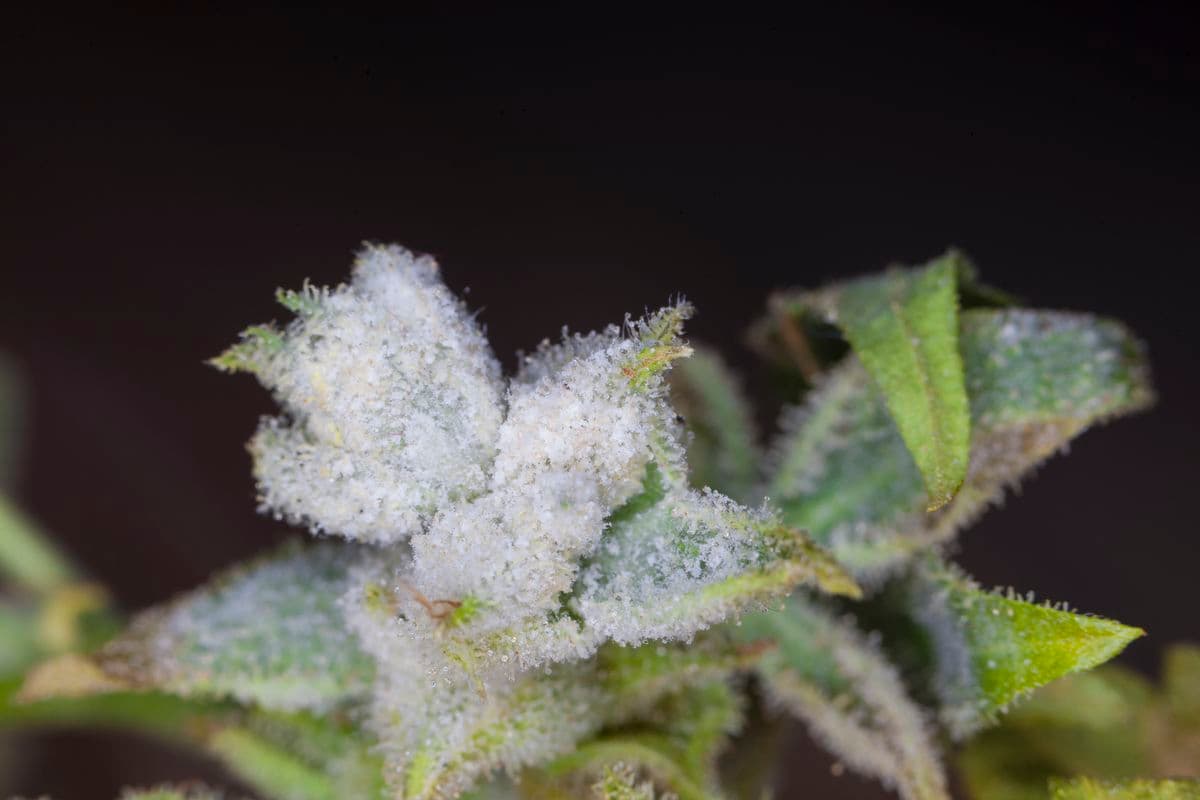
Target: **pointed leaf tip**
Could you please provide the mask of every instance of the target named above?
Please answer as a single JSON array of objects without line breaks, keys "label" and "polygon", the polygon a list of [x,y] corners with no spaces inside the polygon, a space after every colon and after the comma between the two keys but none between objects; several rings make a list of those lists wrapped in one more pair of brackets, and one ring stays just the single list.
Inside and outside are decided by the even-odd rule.
[{"label": "pointed leaf tip", "polygon": [[917,620],[935,644],[935,689],[941,700],[943,721],[955,736],[964,736],[992,721],[1012,703],[1036,689],[1066,675],[1090,669],[1115,657],[1131,642],[1145,633],[1141,629],[1098,617],[1084,615],[1018,598],[1014,593],[1003,594],[981,590],[958,571],[931,560],[919,568],[910,599]]}]

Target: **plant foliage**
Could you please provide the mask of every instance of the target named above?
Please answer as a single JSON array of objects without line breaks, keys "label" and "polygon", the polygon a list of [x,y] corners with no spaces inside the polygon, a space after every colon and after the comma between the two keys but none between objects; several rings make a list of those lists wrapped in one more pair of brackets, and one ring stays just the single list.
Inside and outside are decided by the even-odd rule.
[{"label": "plant foliage", "polygon": [[[1038,464],[1091,425],[1147,406],[1152,397],[1142,346],[1121,324],[1083,314],[1013,308],[1008,297],[981,284],[966,259],[954,251],[923,266],[774,297],[753,338],[796,388],[773,441],[761,447],[747,400],[732,373],[712,350],[694,350],[683,335],[693,307],[682,301],[600,331],[545,342],[506,378],[475,316],[444,286],[436,263],[395,246],[367,245],[345,285],[277,293],[292,321],[251,326],[212,365],[253,375],[276,397],[281,412],[262,421],[250,445],[262,511],[310,529],[321,541],[269,553],[170,603],[141,613],[112,638],[82,635],[102,599],[79,600],[76,574],[7,499],[0,506],[0,564],[23,594],[0,609],[7,681],[0,725],[94,722],[150,731],[205,748],[264,796],[283,798],[592,798],[621,800],[755,798],[724,773],[717,756],[746,731],[754,697],[803,720],[840,761],[913,800],[949,798],[945,754],[950,742],[975,736],[962,759],[980,797],[1192,797],[1190,782],[1096,782],[1161,776],[1141,761],[1116,777],[1082,770],[1086,747],[1007,795],[1004,766],[1043,739],[1004,738],[1014,726],[1092,725],[1086,710],[1054,698],[1078,685],[1099,693],[1104,724],[1139,714],[1120,687],[1057,680],[1103,681],[1110,672],[1084,673],[1118,654],[1141,630],[975,585],[940,552],[956,533]],[[1200,707],[1192,681],[1169,678],[1170,723],[1191,732]],[[128,797],[209,797],[208,790],[164,787]],[[1197,672],[1191,651],[1179,651],[1172,674]]]}]

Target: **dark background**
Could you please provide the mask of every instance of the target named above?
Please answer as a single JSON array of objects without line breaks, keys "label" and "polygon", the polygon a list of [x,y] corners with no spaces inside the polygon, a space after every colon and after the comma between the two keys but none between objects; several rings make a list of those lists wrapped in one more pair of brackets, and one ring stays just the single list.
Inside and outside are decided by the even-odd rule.
[{"label": "dark background", "polygon": [[[395,241],[438,256],[452,288],[467,289],[505,363],[564,324],[588,330],[683,292],[700,307],[692,337],[718,344],[749,377],[754,364],[739,340],[769,291],[926,259],[955,243],[976,258],[986,278],[1042,306],[1093,310],[1125,319],[1148,340],[1162,400],[1153,412],[1089,433],[962,540],[961,561],[985,584],[1015,585],[1149,630],[1122,658],[1151,673],[1165,642],[1198,635],[1195,514],[1200,461],[1193,270],[1200,252],[1196,27],[1169,8],[1117,11],[1092,5],[1025,12],[918,12],[867,4],[793,17],[697,18],[695,8],[664,19],[597,8],[581,13],[397,6],[390,14],[192,10],[167,14],[149,5],[92,15],[9,16],[1,22],[3,132],[0,183],[0,344],[27,373],[32,398],[27,457],[18,497],[130,611],[162,600],[290,533],[256,513],[245,440],[272,403],[250,378],[223,376],[202,365],[248,323],[284,316],[271,300],[275,286],[342,280],[360,240]],[[32,736],[16,791],[106,799],[122,784],[218,773],[200,760],[105,733]],[[788,796],[869,797],[873,789],[855,778],[828,779],[829,758],[798,737],[791,746]]]}]

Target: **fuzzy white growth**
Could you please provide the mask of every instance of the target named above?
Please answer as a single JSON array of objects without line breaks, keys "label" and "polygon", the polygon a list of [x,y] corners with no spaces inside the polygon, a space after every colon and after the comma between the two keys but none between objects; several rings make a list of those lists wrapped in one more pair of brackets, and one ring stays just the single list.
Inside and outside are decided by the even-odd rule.
[{"label": "fuzzy white growth", "polygon": [[[574,585],[580,559],[592,554],[604,533],[606,516],[639,490],[657,439],[673,437],[673,414],[667,402],[665,385],[657,370],[643,375],[639,359],[650,345],[640,338],[626,338],[614,327],[604,333],[569,337],[558,347],[543,346],[537,365],[527,358],[525,376],[512,384],[508,399],[509,414],[499,429],[496,458],[489,494],[442,509],[427,531],[413,538],[412,584],[426,598],[471,598],[487,611],[468,625],[471,637],[544,617]],[[679,312],[668,308],[659,315]]]},{"label": "fuzzy white growth", "polygon": [[275,346],[263,345],[255,355],[254,371],[285,408],[286,417],[265,420],[252,444],[263,506],[282,517],[324,531],[373,542],[393,542],[414,532],[441,506],[484,491],[502,414],[500,369],[479,327],[439,279],[436,262],[394,246],[368,246],[359,256],[351,283],[331,291],[310,289],[289,299],[298,316]]},{"label": "fuzzy white growth", "polygon": [[[495,470],[495,484],[535,492],[535,483],[545,472],[564,472],[590,475],[604,504],[613,509],[638,491],[646,462],[650,459],[650,438],[656,424],[664,415],[661,391],[633,391],[623,370],[636,357],[640,344],[633,339],[615,339],[610,343],[549,370],[549,358],[541,364],[542,377],[535,381],[514,383],[509,396],[509,415],[500,429]],[[597,346],[602,339],[594,336],[582,341]]]},{"label": "fuzzy white growth", "polygon": [[382,680],[373,711],[385,761],[399,769],[389,777],[400,797],[427,800],[458,797],[481,779],[501,767],[513,775],[525,766],[541,764],[572,749],[578,741],[597,730],[603,720],[604,693],[593,675],[580,675],[568,667],[549,675],[529,674],[480,698],[469,685],[444,681]]},{"label": "fuzzy white growth", "polygon": [[429,596],[456,598],[473,597],[488,610],[474,632],[510,625],[527,616],[550,608],[561,593],[571,590],[580,554],[591,550],[602,533],[607,509],[598,499],[596,483],[585,473],[550,472],[536,477],[533,483],[519,490],[506,487],[469,503],[452,506],[439,515],[428,533],[415,537],[413,583]]}]

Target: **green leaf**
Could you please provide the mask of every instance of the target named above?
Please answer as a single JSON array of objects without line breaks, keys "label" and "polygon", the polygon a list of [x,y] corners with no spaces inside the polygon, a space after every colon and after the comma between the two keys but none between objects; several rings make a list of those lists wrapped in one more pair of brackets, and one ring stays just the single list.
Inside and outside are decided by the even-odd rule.
[{"label": "green leaf", "polygon": [[655,800],[655,785],[663,787],[679,800],[718,800],[719,796],[705,789],[688,776],[686,769],[672,758],[669,745],[651,736],[631,737],[605,737],[584,744],[571,753],[550,764],[544,771],[548,779],[562,786],[571,787],[556,795],[563,798],[579,797],[580,779],[600,773],[604,775],[622,766],[637,765],[650,779],[641,785],[629,780],[622,785],[602,777],[596,797],[624,800]]},{"label": "green leaf", "polygon": [[267,797],[283,800],[307,800],[353,798],[381,800],[386,794],[382,759],[370,752],[373,742],[349,722],[335,715],[315,716],[306,712],[290,713],[251,711],[239,714],[232,723],[216,729],[206,742],[207,748],[221,758],[229,770]]},{"label": "green leaf", "polygon": [[645,498],[658,493],[650,486],[645,494],[632,500],[634,512],[616,511],[596,553],[583,563],[570,604],[587,629],[606,639],[628,644],[651,638],[679,640],[748,608],[760,608],[785,596],[800,582],[810,582],[829,592],[857,596],[858,587],[829,555],[800,532],[784,526],[769,514],[750,512],[718,495],[687,490],[665,492],[657,503],[647,503]]},{"label": "green leaf", "polygon": [[[748,657],[719,638],[704,638],[691,647],[652,645],[629,649],[608,645],[594,659],[526,673],[513,684],[480,697],[468,683],[443,682],[423,699],[427,708],[418,714],[390,710],[387,706],[377,711],[379,718],[395,720],[385,735],[384,752],[390,754],[389,772],[398,777],[401,796],[410,800],[456,796],[500,767],[512,772],[524,767],[541,765],[575,748],[575,744],[608,726],[625,724],[692,686],[721,678],[746,665]],[[400,704],[413,698],[397,695]]]},{"label": "green leaf", "polygon": [[702,348],[696,350],[690,358],[680,361],[670,374],[671,399],[692,434],[687,451],[692,485],[698,488],[711,487],[740,502],[746,503],[761,499],[754,496],[759,479],[760,456],[756,446],[756,435],[750,407],[737,380],[717,353]]},{"label": "green leaf", "polygon": [[881,399],[857,361],[851,360],[833,370],[805,406],[785,418],[784,431],[775,447],[775,470],[767,492],[787,523],[805,529],[860,578],[871,579],[893,569],[917,551],[948,539],[1004,493],[1004,489],[1092,424],[1146,407],[1153,398],[1141,346],[1121,324],[1087,315],[1019,310],[983,310],[962,313],[960,340],[971,407],[973,438],[967,480],[951,504],[932,514],[925,514],[921,479]]},{"label": "green leaf", "polygon": [[280,552],[233,571],[165,607],[145,612],[135,619],[129,629],[99,651],[94,659],[104,674],[129,687],[163,690],[184,695],[228,696],[274,709],[325,709],[367,693],[374,668],[345,624],[339,603],[348,586],[348,572],[359,552],[351,545],[325,543],[308,547],[286,547]]},{"label": "green leaf", "polygon": [[1200,777],[1200,738],[1173,714],[1169,702],[1172,647],[1165,658],[1164,690],[1159,691],[1137,672],[1110,663],[1090,672],[1072,675],[1039,690],[1004,718],[1001,724],[972,737],[958,762],[971,796],[979,800],[1047,798],[1047,779],[1081,775],[1116,782],[1139,778]]},{"label": "green leaf", "polygon": [[962,361],[958,347],[958,311],[956,291],[956,268],[953,257],[942,257],[915,271],[892,270],[884,275],[851,282],[835,291],[836,322],[844,331],[852,347],[885,398],[886,405],[923,478],[929,497],[928,510],[933,511],[950,501],[966,477],[970,437],[970,417]]},{"label": "green leaf", "polygon": [[[302,713],[283,713],[241,708],[227,702],[187,699],[158,692],[132,692],[113,687],[105,694],[81,692],[73,696],[62,691],[56,696],[21,701],[16,680],[0,684],[0,730],[89,726],[137,731],[203,749],[219,758],[227,768],[265,797],[283,800],[318,798],[381,798],[384,784],[381,761],[369,752],[370,742],[350,724],[333,713],[320,717]],[[78,669],[96,668],[78,656],[73,657]]]},{"label": "green leaf", "polygon": [[1051,779],[1050,784],[1051,800],[1200,800],[1200,781],[1182,780],[1139,780],[1115,782],[1081,777],[1067,780]]},{"label": "green leaf", "polygon": [[1022,600],[1010,591],[1007,595],[983,591],[965,576],[930,559],[915,570],[909,598],[911,613],[930,642],[933,661],[932,683],[941,705],[941,719],[954,736],[963,737],[996,719],[1013,701],[1058,678],[1094,667],[1114,657],[1144,631],[1106,619],[1072,613],[1063,609]]},{"label": "green leaf", "polygon": [[653,797],[655,789],[679,798],[715,798],[721,796],[715,759],[730,735],[738,731],[741,721],[739,700],[725,681],[718,680],[666,694],[660,702],[644,704],[645,710],[540,768],[526,771],[521,783],[532,788],[528,796],[573,798],[583,796],[586,787],[617,769],[629,777],[641,775],[644,782],[624,781]]},{"label": "green leaf", "polygon": [[240,333],[240,341],[226,349],[223,353],[208,360],[208,364],[224,372],[244,372],[258,374],[264,371],[269,360],[283,350],[285,345],[284,333],[273,324],[250,326]]},{"label": "green leaf", "polygon": [[805,721],[815,738],[821,741],[848,766],[891,787],[908,800],[939,800],[949,797],[946,781],[928,726],[919,708],[910,698],[897,673],[881,652],[851,625],[798,595],[791,597],[784,611],[747,616],[736,630],[739,638],[749,641],[763,640],[777,642],[778,649],[763,656],[759,669],[771,699]]},{"label": "green leaf", "polygon": [[450,631],[442,642],[452,642],[462,661],[480,668],[512,661],[523,668],[584,657],[608,640],[633,646],[650,639],[681,640],[744,611],[761,609],[782,599],[800,583],[809,583],[828,593],[860,597],[859,587],[830,555],[802,533],[782,525],[769,511],[750,511],[713,492],[699,492],[667,484],[657,462],[649,462],[641,491],[608,517],[608,527],[595,553],[583,560],[577,580],[556,611],[476,639],[458,637]]},{"label": "green leaf", "polygon": [[286,751],[246,730],[235,728],[220,730],[212,737],[211,746],[214,752],[224,760],[236,776],[263,791],[266,796],[283,800],[338,800],[337,788],[327,774],[304,763]]}]

